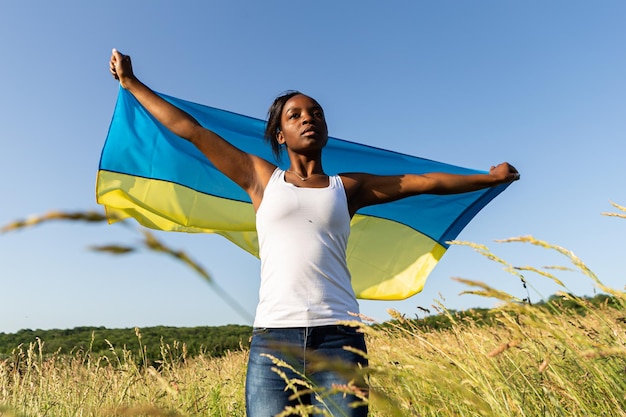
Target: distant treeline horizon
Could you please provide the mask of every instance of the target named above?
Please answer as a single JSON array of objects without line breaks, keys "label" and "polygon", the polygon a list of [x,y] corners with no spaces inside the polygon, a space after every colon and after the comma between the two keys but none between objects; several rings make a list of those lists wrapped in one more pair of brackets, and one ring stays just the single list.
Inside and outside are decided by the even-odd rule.
[{"label": "distant treeline horizon", "polygon": [[[176,356],[180,358],[191,357],[201,354],[218,357],[222,356],[228,351],[248,349],[253,326],[229,324],[231,325],[186,327],[160,326],[110,329],[103,326],[81,326],[70,329],[58,329],[40,330],[23,329],[13,333],[0,332],[0,359],[7,359],[14,355],[17,350],[28,350],[31,345],[35,345],[45,354],[75,354],[80,351],[110,357],[116,349],[134,351],[145,360],[149,358],[150,362],[162,360],[164,355]],[[473,308],[461,311],[450,310],[421,318],[403,317],[419,328],[436,331],[449,329],[455,320],[470,319],[479,324],[490,325],[500,309]],[[599,294],[592,297],[579,297],[572,295],[553,295],[548,300],[536,303],[535,307],[552,309],[556,307],[561,311],[584,315],[586,310],[581,301],[595,307],[602,304],[616,307],[620,305],[611,295]],[[396,319],[373,325],[384,327],[394,323]]]}]

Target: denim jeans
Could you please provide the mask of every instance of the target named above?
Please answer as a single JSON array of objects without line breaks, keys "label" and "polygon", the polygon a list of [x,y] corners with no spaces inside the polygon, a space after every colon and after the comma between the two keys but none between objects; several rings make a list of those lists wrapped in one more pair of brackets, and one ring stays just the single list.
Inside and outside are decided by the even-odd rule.
[{"label": "denim jeans", "polygon": [[[246,407],[247,417],[272,417],[284,410],[285,406],[295,406],[299,404],[313,405],[335,416],[343,416],[356,417],[367,416],[368,410],[366,405],[355,407],[349,404],[362,402],[356,395],[332,391],[336,385],[344,386],[354,377],[338,374],[336,366],[323,366],[323,364],[339,364],[367,367],[367,359],[361,355],[344,349],[346,345],[365,352],[366,348],[363,334],[348,326],[334,325],[304,328],[254,328],[252,338],[246,380]],[[307,389],[300,385],[288,387],[285,379],[308,380],[315,386],[316,392],[312,394],[300,395],[296,398],[289,399],[297,390],[302,391]],[[275,364],[271,357],[283,360],[296,370],[296,374],[286,367]],[[364,383],[354,381],[365,394],[368,390]],[[275,372],[272,367],[284,373],[284,377]],[[320,357],[325,358],[321,362],[315,359]]]}]

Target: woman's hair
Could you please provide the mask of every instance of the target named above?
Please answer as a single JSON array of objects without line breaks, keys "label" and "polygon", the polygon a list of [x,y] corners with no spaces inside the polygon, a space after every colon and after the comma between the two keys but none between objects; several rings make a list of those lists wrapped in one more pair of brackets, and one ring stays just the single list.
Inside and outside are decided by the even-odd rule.
[{"label": "woman's hair", "polygon": [[272,148],[273,153],[276,159],[280,161],[281,153],[281,147],[276,138],[277,133],[281,130],[281,118],[284,107],[287,101],[293,97],[302,94],[301,92],[293,90],[289,90],[277,97],[269,108],[266,127],[264,136],[266,141],[270,143]]}]

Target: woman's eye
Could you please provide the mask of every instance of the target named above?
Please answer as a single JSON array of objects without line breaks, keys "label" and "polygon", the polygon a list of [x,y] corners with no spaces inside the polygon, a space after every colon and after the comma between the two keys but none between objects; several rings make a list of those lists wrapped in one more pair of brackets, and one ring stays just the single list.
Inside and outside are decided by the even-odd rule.
[{"label": "woman's eye", "polygon": [[289,115],[289,119],[294,119],[298,117],[300,115],[296,113],[293,113]]}]

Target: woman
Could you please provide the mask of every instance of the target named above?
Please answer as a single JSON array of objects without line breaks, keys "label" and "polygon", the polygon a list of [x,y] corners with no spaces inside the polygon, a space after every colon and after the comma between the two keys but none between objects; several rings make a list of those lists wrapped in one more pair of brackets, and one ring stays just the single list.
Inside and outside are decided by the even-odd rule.
[{"label": "woman", "polygon": [[[330,370],[309,371],[308,366],[312,355],[349,363],[355,366],[366,366],[366,348],[363,335],[351,327],[338,325],[339,321],[354,320],[354,313],[358,313],[358,304],[350,283],[345,254],[352,216],[361,208],[423,193],[438,194],[464,193],[520,179],[517,171],[506,162],[492,168],[488,174],[458,175],[439,173],[381,176],[364,173],[345,173],[328,177],[323,168],[322,152],[328,140],[328,131],[322,107],[312,98],[298,92],[291,92],[277,98],[270,108],[265,135],[277,157],[284,148],[289,159],[289,169],[285,171],[265,159],[241,151],[213,132],[203,127],[191,116],[162,99],[134,76],[130,57],[113,50],[110,62],[110,72],[153,116],[174,133],[191,142],[223,173],[248,193],[255,211],[261,262],[260,299],[256,314],[246,381],[246,410],[249,417],[269,417],[281,412],[286,406],[303,403],[327,409],[334,415],[367,416],[367,405],[353,406],[358,397],[335,390],[338,386],[366,390],[365,386],[352,386],[348,378]],[[322,389],[322,403],[316,396],[291,398],[292,391],[285,389],[285,379],[303,379],[296,373],[303,374]],[[282,368],[283,376],[273,370],[275,359],[286,360],[297,373]]]}]

